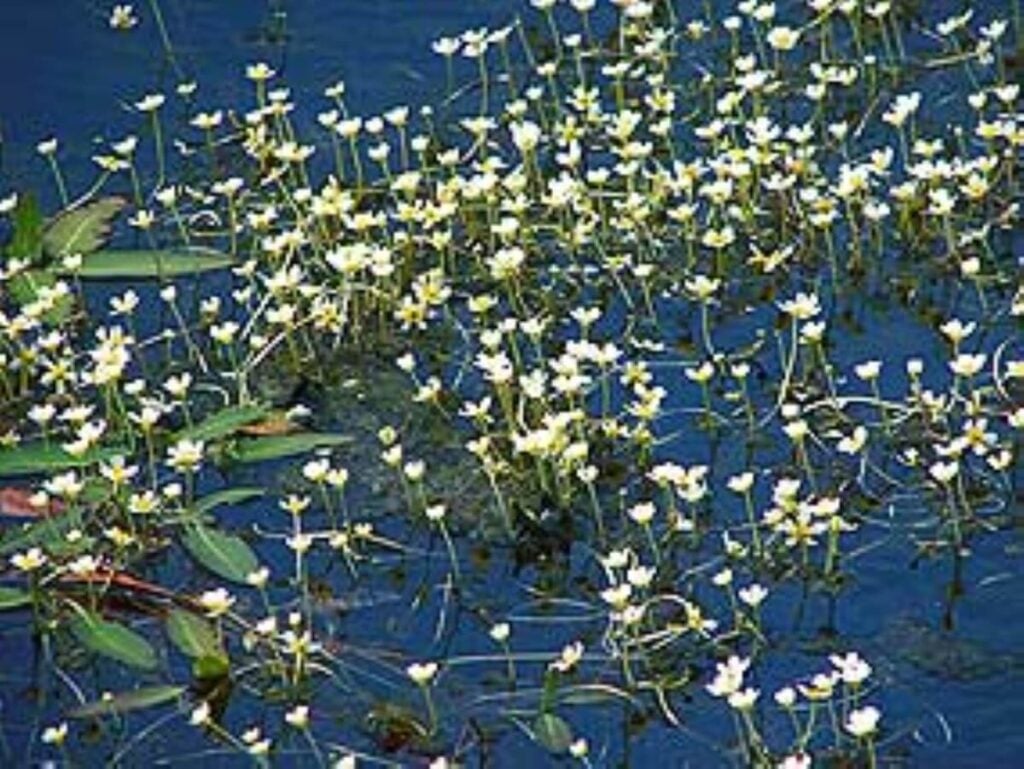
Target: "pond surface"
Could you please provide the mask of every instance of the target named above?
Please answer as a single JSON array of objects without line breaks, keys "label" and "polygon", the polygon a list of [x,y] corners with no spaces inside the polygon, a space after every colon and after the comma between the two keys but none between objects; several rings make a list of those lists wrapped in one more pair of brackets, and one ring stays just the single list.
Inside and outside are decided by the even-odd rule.
[{"label": "pond surface", "polygon": [[[382,551],[350,576],[336,554],[321,552],[310,562],[320,640],[339,663],[333,679],[317,692],[315,725],[325,745],[343,744],[403,765],[426,766],[428,753],[471,745],[462,755],[467,766],[568,766],[570,757],[550,755],[527,734],[543,670],[564,644],[580,637],[598,651],[607,622],[599,592],[607,586],[592,543],[539,502],[536,537],[521,535],[514,548],[476,525],[491,505],[486,479],[462,447],[469,433],[423,404],[410,404],[410,379],[393,365],[406,346],[391,337],[377,345],[331,352],[325,381],[277,369],[253,386],[268,400],[311,407],[310,428],[345,433],[353,442],[333,448],[332,458],[352,473],[345,504],[359,520],[373,522],[381,537],[408,547]],[[1010,466],[1008,499],[986,510],[991,525],[964,544],[959,555],[927,545],[936,538],[936,514],[918,498],[865,486],[856,492],[865,512],[847,545],[841,594],[784,578],[774,585],[761,617],[773,661],[761,694],[820,669],[828,654],[855,649],[870,662],[888,728],[881,738],[879,766],[956,768],[1017,766],[1024,751],[1024,506],[1020,457]],[[436,37],[480,26],[496,27],[528,9],[517,0],[297,0],[277,3],[165,0],[162,7],[181,71],[199,82],[195,103],[206,108],[247,103],[253,90],[241,75],[246,65],[265,59],[294,90],[298,124],[312,124],[325,86],[343,77],[348,107],[366,116],[400,105],[436,104],[444,91],[444,63],[428,49]],[[58,136],[68,185],[84,190],[96,174],[89,158],[106,141],[118,140],[139,122],[125,105],[154,90],[170,91],[179,80],[163,57],[147,9],[139,3],[140,27],[118,34],[107,26],[108,4],[80,0],[6,0],[0,6],[0,134],[3,138],[0,191],[37,189],[47,212],[60,206],[35,142]],[[699,684],[674,701],[676,726],[652,705],[630,713],[628,703],[595,688],[564,714],[574,734],[588,738],[592,766],[705,767],[741,765],[727,711],[703,691],[714,669],[695,665]],[[824,312],[838,332],[828,355],[848,390],[870,393],[850,372],[857,363],[874,358],[883,363],[878,389],[894,398],[906,388],[905,360],[923,358],[926,386],[945,387],[946,346],[928,309],[984,320],[987,312],[968,291],[936,298],[931,308],[907,307],[869,289],[830,300]],[[756,444],[700,426],[701,393],[679,373],[700,341],[700,328],[665,298],[660,327],[640,330],[668,346],[646,358],[666,373],[661,457],[688,465],[707,465],[712,489],[748,467],[753,455],[762,466],[798,465],[777,423]],[[61,670],[49,670],[23,616],[4,615],[0,648],[0,765],[35,765],[58,754],[40,743],[41,730],[73,706]],[[250,762],[197,732],[183,716],[153,710],[81,727],[70,766],[100,766],[116,753],[127,766],[244,766]],[[198,474],[197,489],[266,486],[268,499],[223,506],[217,518],[247,533],[265,562],[287,575],[291,565],[276,499],[304,487],[299,464],[280,461]],[[444,490],[462,582],[455,588],[446,542],[434,528],[407,522],[408,490],[378,459],[380,429],[399,426],[406,456],[426,460],[432,490]],[[400,733],[408,712],[426,718],[418,691],[402,681],[407,662],[418,658],[450,661],[433,697],[448,731],[443,738],[413,745]],[[770,328],[780,292],[724,309],[714,338],[723,349],[750,342],[755,328]],[[89,692],[128,690],[139,679],[112,665],[84,661],[71,647],[58,650]],[[209,588],[208,575],[159,554],[147,577],[184,594]],[[992,356],[1004,341],[1008,359],[1023,352],[1020,320],[1003,317],[986,328],[977,348]],[[487,632],[499,620],[510,622],[524,691],[507,690],[504,657]],[[723,558],[709,555],[726,527],[716,521],[706,530],[714,545],[678,564],[680,571],[718,571]],[[248,692],[230,698],[230,716],[236,723],[264,721],[263,704]],[[617,335],[632,310],[613,298],[597,332]],[[274,765],[315,765],[302,740],[294,739]],[[440,360],[435,369],[460,382],[469,348]],[[124,281],[93,289],[88,300],[98,307],[132,284]],[[925,3],[931,22],[961,9],[962,2]],[[767,471],[753,495],[758,510],[772,505]],[[158,619],[127,605],[136,627],[152,633]],[[171,659],[165,679],[188,681],[188,661]],[[973,3],[978,18],[1007,12],[1007,2]],[[698,591],[709,607],[728,612],[728,602],[705,587]],[[422,342],[425,350],[462,345],[440,333]],[[462,395],[479,399],[486,387],[467,373]],[[239,591],[238,610],[257,613],[260,597]],[[1007,234],[1008,251],[1023,255],[1020,228]],[[927,97],[945,86],[942,76],[923,76]],[[939,108],[935,123],[966,116]],[[156,309],[139,324],[160,328]],[[617,683],[605,669],[591,683]],[[865,766],[836,757],[827,766]],[[276,601],[295,592],[270,586]],[[622,500],[640,484],[625,479]],[[153,290],[137,287],[144,300],[156,302]],[[1011,282],[1021,263],[1006,262]],[[209,284],[185,287],[198,296]]]}]

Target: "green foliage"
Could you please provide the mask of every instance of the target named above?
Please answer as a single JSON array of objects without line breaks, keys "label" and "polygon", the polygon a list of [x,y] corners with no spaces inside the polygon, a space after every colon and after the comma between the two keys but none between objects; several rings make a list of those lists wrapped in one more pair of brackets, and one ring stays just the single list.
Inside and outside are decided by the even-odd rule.
[{"label": "green foliage", "polygon": [[44,220],[36,198],[32,193],[21,195],[12,217],[13,231],[13,238],[6,250],[6,255],[11,258],[27,260],[33,264],[38,262],[42,252],[42,243]]},{"label": "green foliage", "polygon": [[187,690],[185,686],[165,685],[156,685],[117,693],[105,698],[69,710],[67,716],[77,719],[83,719],[122,714],[147,709],[179,699]]},{"label": "green foliage", "polygon": [[23,608],[31,603],[31,598],[30,594],[21,589],[5,586],[0,586],[0,611],[5,611]]},{"label": "green foliage", "polygon": [[258,558],[246,542],[237,536],[202,525],[191,525],[181,538],[181,544],[197,562],[210,571],[226,580],[240,584],[247,584],[247,576],[259,568]]},{"label": "green foliage", "polygon": [[207,513],[219,506],[240,504],[260,497],[266,494],[266,490],[260,487],[238,487],[217,491],[203,497],[195,502],[194,509],[200,515]]},{"label": "green foliage", "polygon": [[573,735],[569,724],[561,717],[552,713],[543,713],[535,719],[532,728],[534,739],[552,754],[561,754],[567,752],[573,741]]},{"label": "green foliage", "polygon": [[106,197],[85,203],[75,208],[68,209],[58,214],[46,227],[41,240],[42,249],[47,256],[57,261],[67,256],[79,254],[86,256],[98,250],[109,238],[113,221],[128,203],[121,197]]},{"label": "green foliage", "polygon": [[240,463],[255,463],[307,453],[316,449],[350,444],[354,440],[350,435],[306,432],[283,435],[240,438],[231,448],[230,459]]},{"label": "green foliage", "polygon": [[168,614],[165,625],[170,641],[186,656],[196,660],[205,656],[225,657],[223,646],[212,623],[194,613],[180,609],[174,609]]},{"label": "green foliage", "polygon": [[92,612],[82,612],[71,623],[70,628],[77,640],[85,647],[98,654],[132,667],[147,671],[155,670],[158,664],[155,651],[150,643],[144,637],[121,623],[106,620]]},{"label": "green foliage", "polygon": [[243,427],[261,419],[269,413],[269,408],[259,405],[242,405],[227,407],[219,410],[193,426],[179,431],[174,437],[174,441],[187,440],[210,442],[233,434]]},{"label": "green foliage", "polygon": [[20,445],[0,450],[0,478],[39,474],[50,474],[74,468],[86,467],[115,456],[126,454],[126,449],[119,447],[97,447],[79,456],[74,456],[64,451],[60,445],[44,443],[40,441]]},{"label": "green foliage", "polygon": [[211,249],[192,248],[156,250],[102,250],[86,255],[80,267],[74,273],[83,280],[172,279],[226,269],[235,263],[230,256]]}]

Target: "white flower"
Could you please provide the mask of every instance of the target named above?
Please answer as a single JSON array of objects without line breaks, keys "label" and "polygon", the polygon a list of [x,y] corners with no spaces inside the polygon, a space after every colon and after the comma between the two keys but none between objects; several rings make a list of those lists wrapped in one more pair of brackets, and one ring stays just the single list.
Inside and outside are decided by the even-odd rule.
[{"label": "white flower", "polygon": [[167,465],[177,471],[194,472],[201,466],[205,444],[201,441],[194,441],[187,439],[183,439],[176,444],[168,448],[168,454]]},{"label": "white flower", "polygon": [[656,508],[654,504],[650,502],[644,502],[634,505],[629,509],[628,514],[633,521],[642,526],[650,524],[653,519],[656,512]]},{"label": "white flower", "polygon": [[165,97],[161,94],[148,94],[138,101],[134,105],[137,110],[144,113],[153,113],[161,107],[165,101]]},{"label": "white flower", "polygon": [[110,28],[119,31],[125,31],[134,28],[138,23],[138,19],[131,4],[120,4],[113,6],[108,22]]},{"label": "white flower", "polygon": [[738,590],[738,596],[741,601],[752,608],[756,608],[761,605],[768,595],[768,590],[759,584],[755,583]]},{"label": "white flower", "polygon": [[785,313],[797,320],[807,320],[817,315],[821,312],[821,308],[817,295],[804,293],[800,292],[791,300],[787,300],[779,303],[779,308]]},{"label": "white flower", "polygon": [[550,664],[551,669],[564,674],[568,672],[576,666],[583,657],[584,649],[582,642],[576,641],[565,646],[562,651],[559,658]]},{"label": "white flower", "polygon": [[297,705],[285,714],[285,721],[290,725],[298,729],[304,729],[308,727],[309,723],[309,707],[305,705]]},{"label": "white flower", "polygon": [[872,706],[867,706],[862,708],[852,711],[844,725],[846,730],[855,737],[861,738],[870,736],[877,731],[878,726],[881,716],[881,712],[876,708]]},{"label": "white flower", "polygon": [[189,719],[190,723],[195,726],[201,726],[209,723],[211,716],[211,707],[208,702],[204,701],[191,711]]},{"label": "white flower", "polygon": [[17,553],[10,558],[10,562],[14,567],[23,572],[28,572],[35,571],[46,563],[47,558],[40,548],[34,547],[24,552]]},{"label": "white flower", "polygon": [[793,49],[799,41],[800,35],[800,31],[784,26],[778,26],[770,30],[766,38],[767,41],[774,50],[781,51],[788,51]]},{"label": "white flower", "polygon": [[489,635],[496,643],[505,643],[509,637],[511,632],[511,627],[509,623],[505,622],[495,624],[490,628]]},{"label": "white flower", "polygon": [[198,601],[209,617],[213,618],[221,616],[227,612],[235,602],[236,599],[224,588],[218,588],[213,590],[203,592],[199,597]]},{"label": "white flower", "polygon": [[426,663],[412,663],[406,669],[406,673],[413,682],[419,686],[426,686],[436,675],[438,671],[438,665],[434,662],[428,662]]},{"label": "white flower", "polygon": [[62,721],[59,725],[47,727],[43,732],[41,738],[43,743],[58,746],[62,745],[66,739],[68,732],[68,724]]}]

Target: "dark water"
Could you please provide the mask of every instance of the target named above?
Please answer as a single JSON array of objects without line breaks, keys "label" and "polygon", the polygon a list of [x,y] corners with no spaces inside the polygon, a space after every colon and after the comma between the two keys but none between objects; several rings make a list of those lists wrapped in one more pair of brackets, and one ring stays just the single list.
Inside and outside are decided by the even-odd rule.
[{"label": "dark water", "polygon": [[[879,670],[887,722],[906,725],[907,766],[959,769],[1022,766],[1024,751],[1024,596],[1021,560],[1024,544],[1018,531],[979,540],[957,574],[947,559],[913,564],[912,550],[895,542],[863,556],[856,567],[857,578],[832,619],[846,643],[861,650]],[[282,70],[300,105],[315,104],[323,87],[342,77],[348,85],[349,104],[364,116],[404,103],[414,107],[438,97],[444,67],[428,46],[437,35],[508,21],[524,5],[514,0],[296,0],[287,2],[283,28],[269,3],[252,0],[164,0],[168,27],[184,73],[199,80],[197,104],[205,109],[238,104],[250,88],[241,75],[245,64],[262,59]],[[106,24],[107,4],[72,0],[0,0],[0,129],[3,138],[0,195],[13,187],[46,185],[46,168],[33,151],[37,140],[59,136],[71,186],[84,189],[93,174],[88,159],[94,138],[119,139],[138,122],[119,106],[155,89],[171,90],[177,79],[154,45],[155,34],[142,3],[143,27],[129,34],[113,33]],[[652,728],[626,740],[613,713],[585,708],[572,714],[573,725],[609,754],[594,756],[596,765],[615,765],[627,751],[632,766],[717,766],[725,759],[709,744]],[[430,595],[422,612],[405,612],[394,627],[393,593],[365,594],[336,620],[343,632],[355,616],[360,639],[401,637],[403,647],[433,655],[439,598]],[[897,318],[849,340],[848,362],[879,356],[894,370],[909,354],[934,349],[934,341]],[[505,563],[485,570],[480,579],[505,608],[524,602],[525,591]],[[497,758],[498,766],[541,766],[548,759],[514,735]],[[550,650],[577,631],[568,620],[554,628],[541,624],[525,647]],[[448,651],[463,654],[489,649],[481,626],[467,623]],[[724,710],[702,712],[706,702],[682,714],[694,732],[714,735]],[[0,641],[3,670],[24,685],[17,667],[31,651],[27,644]],[[768,626],[791,627],[798,593],[771,602]],[[815,670],[824,654],[792,649],[793,674]],[[20,697],[3,691],[0,723],[19,722]],[[825,621],[819,606],[802,621],[805,637]],[[16,756],[26,734],[17,729],[7,737]],[[370,417],[362,432],[370,437],[378,424]],[[933,3],[951,13],[964,3]],[[195,755],[189,765],[214,765]],[[715,476],[728,477],[727,469],[716,468]]]}]

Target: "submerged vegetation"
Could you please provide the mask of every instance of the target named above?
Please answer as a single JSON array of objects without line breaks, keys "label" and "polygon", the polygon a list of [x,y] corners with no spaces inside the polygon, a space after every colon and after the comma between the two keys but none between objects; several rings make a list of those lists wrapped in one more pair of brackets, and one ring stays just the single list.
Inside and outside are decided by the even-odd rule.
[{"label": "submerged vegetation", "polygon": [[[1000,18],[933,14],[935,4],[850,0],[683,4],[658,0],[532,0],[525,16],[499,29],[473,29],[434,41],[446,94],[431,106],[361,116],[340,81],[325,88],[322,105],[298,105],[273,66],[250,63],[246,103],[208,104],[192,81],[135,100],[136,126],[93,158],[99,175],[85,192],[67,188],[56,139],[38,145],[63,205],[47,218],[27,191],[0,199],[8,231],[0,276],[0,494],[4,655],[35,655],[34,720],[0,750],[88,765],[236,759],[240,765],[538,765],[546,759],[598,766],[628,764],[633,740],[656,731],[662,761],[758,767],[893,766],[909,759],[923,714],[890,684],[900,663],[940,676],[992,675],[990,654],[946,637],[974,548],[1019,536],[1024,408],[1020,75],[1024,31],[1017,2]],[[952,572],[941,628],[908,616],[862,620],[860,638],[847,638],[840,617],[876,612],[868,594],[902,578],[892,564],[945,563]],[[156,4],[115,7],[109,26],[132,35],[149,12],[174,72],[182,69]]]}]

